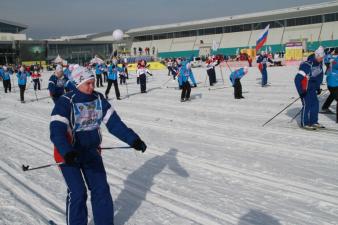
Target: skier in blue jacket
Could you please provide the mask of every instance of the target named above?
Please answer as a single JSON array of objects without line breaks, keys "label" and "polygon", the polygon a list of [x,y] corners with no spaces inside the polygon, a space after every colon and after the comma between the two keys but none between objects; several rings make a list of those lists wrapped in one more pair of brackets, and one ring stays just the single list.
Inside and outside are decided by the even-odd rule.
[{"label": "skier in blue jacket", "polygon": [[63,95],[56,103],[51,115],[50,130],[50,137],[55,146],[54,151],[54,157],[57,162],[63,162],[60,168],[68,188],[67,203],[67,225],[83,225],[88,224],[88,215],[86,203],[87,199],[87,186],[91,193],[91,200],[94,222],[97,225],[114,225],[114,216],[113,201],[110,192],[105,170],[102,159],[100,147],[102,136],[101,138],[100,126],[103,121],[109,132],[138,151],[145,152],[147,147],[137,134],[123,123],[117,113],[102,94],[94,91],[95,83],[95,76],[93,72],[83,67],[78,67],[72,71],[71,78],[77,88],[74,90]]},{"label": "skier in blue jacket", "polygon": [[321,90],[320,86],[322,82],[323,78],[323,70],[322,63],[324,56],[324,51],[323,47],[319,47],[314,54],[310,55],[307,60],[300,65],[299,70],[295,78],[295,84],[303,105],[301,115],[301,126],[306,129],[310,130],[314,130],[326,127],[318,123],[319,103],[317,95],[321,94]]},{"label": "skier in blue jacket", "polygon": [[100,87],[103,87],[103,79],[102,81],[103,68],[101,64],[97,64],[95,68],[96,78],[96,86],[98,87],[102,86]]},{"label": "skier in blue jacket", "polygon": [[329,48],[325,54],[323,61],[326,67],[325,73],[324,74],[326,75],[330,69],[331,61],[332,57],[333,59],[332,54],[333,53],[329,51]]},{"label": "skier in blue jacket", "polygon": [[16,75],[18,79],[18,84],[20,91],[20,97],[21,103],[25,103],[24,98],[24,93],[26,89],[27,79],[28,78],[30,77],[30,73],[27,71],[26,70],[24,66],[21,66],[18,73]]},{"label": "skier in blue jacket", "polygon": [[268,62],[273,63],[273,61],[267,56],[266,52],[262,51],[260,55],[259,55],[257,59],[257,63],[259,64],[259,69],[262,75],[262,84],[261,82],[262,87],[264,87],[266,86],[268,81],[267,64]]},{"label": "skier in blue jacket", "polygon": [[335,48],[334,53],[331,58],[330,61],[330,69],[328,70],[326,78],[328,89],[330,92],[330,94],[323,105],[322,108],[323,113],[326,113],[333,114],[333,113],[329,108],[334,99],[335,100],[337,101],[336,120],[337,124],[338,122],[338,48]]},{"label": "skier in blue jacket", "polygon": [[183,61],[182,63],[181,59],[178,59],[177,62],[179,68],[178,77],[179,86],[182,88],[181,97],[181,102],[190,101],[191,87],[189,80],[189,79],[193,82],[194,86],[197,86],[193,75],[191,69],[191,64],[186,61]]},{"label": "skier in blue jacket", "polygon": [[106,88],[105,95],[106,99],[108,99],[108,97],[112,84],[114,84],[114,87],[117,100],[121,100],[120,95],[120,93],[118,85],[118,73],[123,71],[123,69],[119,67],[113,62],[109,65],[108,70],[108,75],[107,79],[108,83],[107,90]]},{"label": "skier in blue jacket", "polygon": [[4,89],[6,94],[7,92],[8,89],[10,93],[11,91],[11,78],[10,78],[12,75],[13,74],[11,70],[10,70],[5,66],[4,65],[1,71],[0,69],[0,77],[1,77],[3,81],[3,83]]},{"label": "skier in blue jacket", "polygon": [[[51,96],[54,103],[65,93],[65,88],[67,83],[67,79],[64,75],[63,71],[62,66],[58,65],[56,68],[55,73],[51,76],[49,80],[48,89],[50,93],[50,97]],[[67,86],[70,87],[71,85]]]},{"label": "skier in blue jacket", "polygon": [[242,94],[242,86],[240,80],[240,79],[248,73],[248,67],[243,67],[245,68],[241,68],[234,71],[230,74],[230,80],[234,89],[234,95],[235,99],[240,99],[244,98]]}]

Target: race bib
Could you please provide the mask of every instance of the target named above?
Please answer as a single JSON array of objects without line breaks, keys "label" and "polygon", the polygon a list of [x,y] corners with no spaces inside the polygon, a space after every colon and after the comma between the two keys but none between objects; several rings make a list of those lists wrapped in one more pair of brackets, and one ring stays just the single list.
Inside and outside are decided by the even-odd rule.
[{"label": "race bib", "polygon": [[91,102],[81,103],[74,103],[74,130],[75,132],[84,131],[89,131],[93,130],[98,129],[101,123],[102,119],[102,106],[101,101],[98,99]]},{"label": "race bib", "polygon": [[56,86],[59,87],[64,87],[65,81],[64,79],[57,79],[57,83]]},{"label": "race bib", "polygon": [[317,67],[312,67],[311,72],[311,76],[313,77],[317,77],[318,76],[323,72],[321,67],[319,66],[315,66]]}]

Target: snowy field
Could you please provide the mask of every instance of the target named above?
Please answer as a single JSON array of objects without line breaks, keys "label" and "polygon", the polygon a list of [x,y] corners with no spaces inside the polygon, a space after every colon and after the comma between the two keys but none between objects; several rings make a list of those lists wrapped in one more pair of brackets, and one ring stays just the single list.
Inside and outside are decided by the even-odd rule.
[{"label": "snowy field", "polygon": [[[179,102],[180,91],[176,90],[177,83],[172,81],[165,85],[161,86],[168,78],[167,71],[153,71],[155,77],[148,77],[148,94],[140,94],[135,78],[130,79],[128,85],[130,97],[117,102],[114,97],[110,100],[123,120],[140,135],[148,145],[148,149],[144,155],[128,150],[106,150],[103,155],[115,208],[115,221],[117,225],[186,225],[195,224],[212,225],[225,224],[248,225],[328,225],[338,224],[338,135],[333,129],[338,129],[334,115],[320,114],[320,122],[331,129],[330,131],[307,131],[299,129],[296,121],[290,122],[291,118],[300,110],[301,103],[299,101],[266,126],[262,127],[263,123],[294,100],[297,96],[293,81],[297,67],[268,68],[270,87],[260,88],[260,74],[257,68],[250,68],[249,74],[242,79],[244,100],[233,100],[233,89],[229,87],[229,69],[224,74],[227,88],[210,91],[204,85],[206,72],[203,68],[193,70],[199,83],[197,88],[192,88],[192,101],[183,103]],[[37,166],[53,162],[52,147],[49,137],[49,125],[50,115],[53,105],[46,88],[50,72],[44,72],[43,77],[43,90],[37,93],[39,98],[37,102],[31,85],[25,96],[26,104],[20,104],[18,88],[15,86],[15,93],[5,94],[1,84],[0,96],[0,225],[28,225],[49,224],[50,219],[59,225],[65,224],[65,208],[66,188],[62,177],[57,167],[27,172],[21,170],[22,163]],[[103,147],[125,146],[103,128]],[[217,68],[218,83],[216,87],[223,87],[219,69]],[[126,95],[126,86],[119,86],[122,96]],[[327,92],[320,97],[322,103],[328,94]],[[109,97],[115,96],[113,87]],[[106,87],[97,89],[103,93]],[[91,216],[89,225],[94,225]],[[331,110],[335,110],[335,102]]]}]

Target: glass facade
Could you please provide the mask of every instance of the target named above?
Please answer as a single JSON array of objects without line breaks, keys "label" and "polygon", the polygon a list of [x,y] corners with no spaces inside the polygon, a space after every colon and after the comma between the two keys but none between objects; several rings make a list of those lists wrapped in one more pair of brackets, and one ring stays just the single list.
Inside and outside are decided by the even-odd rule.
[{"label": "glass facade", "polygon": [[0,32],[7,33],[18,33],[23,30],[26,29],[21,27],[20,27],[4,23],[1,23],[0,21]]}]

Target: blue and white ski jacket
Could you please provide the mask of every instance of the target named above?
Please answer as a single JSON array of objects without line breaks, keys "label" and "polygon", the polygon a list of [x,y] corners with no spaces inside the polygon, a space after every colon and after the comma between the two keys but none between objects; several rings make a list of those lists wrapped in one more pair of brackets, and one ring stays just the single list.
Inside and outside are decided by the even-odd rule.
[{"label": "blue and white ski jacket", "polygon": [[[117,113],[107,100],[103,96],[101,93],[95,92],[89,95],[83,93],[78,90],[74,90],[60,97],[60,98],[56,103],[51,115],[50,130],[50,138],[62,156],[69,152],[74,150],[79,151],[80,155],[79,159],[83,162],[89,160],[97,155],[97,152],[102,140],[100,129],[101,122],[105,124],[109,132],[124,142],[131,146],[139,136],[131,129],[126,126],[121,120]],[[67,134],[71,133],[72,139],[72,144],[67,139]]]},{"label": "blue and white ski jacket", "polygon": [[257,63],[261,64],[262,65],[262,69],[266,69],[267,68],[267,64],[268,62],[273,63],[273,61],[269,58],[267,58],[269,57],[265,55],[263,56],[264,55],[259,55],[257,59]]},{"label": "blue and white ski jacket", "polygon": [[[50,95],[54,97],[58,97],[64,94],[65,93],[65,89],[67,82],[69,82],[66,77],[58,78],[54,73],[50,78],[49,80],[48,89],[50,93]],[[66,87],[70,87],[70,85]]]},{"label": "blue and white ski jacket", "polygon": [[315,55],[313,54],[308,57],[307,61],[302,62],[300,65],[299,70],[295,78],[295,83],[297,90],[298,93],[301,94],[305,93],[308,91],[319,90],[321,84],[323,80],[323,67],[321,61],[320,63],[315,59]]}]

